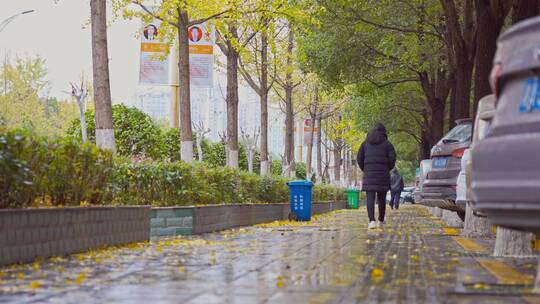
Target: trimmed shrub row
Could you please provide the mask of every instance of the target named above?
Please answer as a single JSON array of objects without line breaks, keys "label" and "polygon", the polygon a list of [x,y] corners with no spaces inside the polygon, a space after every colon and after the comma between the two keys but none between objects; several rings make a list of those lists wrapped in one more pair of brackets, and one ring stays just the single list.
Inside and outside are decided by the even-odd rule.
[{"label": "trimmed shrub row", "polygon": [[[176,206],[181,205],[231,203],[246,203],[265,202],[269,203],[284,202],[288,200],[287,180],[277,176],[263,177],[243,171],[224,167],[212,167],[202,163],[190,165],[183,162],[149,161],[134,163],[122,158],[115,158],[109,153],[96,148],[93,144],[83,144],[77,140],[68,138],[48,139],[19,131],[0,132],[0,190],[4,194],[0,198],[0,208],[10,208],[33,206],[77,206],[81,204],[130,205]],[[314,197],[317,201],[344,199],[343,191],[328,185],[321,185],[314,188]]]}]

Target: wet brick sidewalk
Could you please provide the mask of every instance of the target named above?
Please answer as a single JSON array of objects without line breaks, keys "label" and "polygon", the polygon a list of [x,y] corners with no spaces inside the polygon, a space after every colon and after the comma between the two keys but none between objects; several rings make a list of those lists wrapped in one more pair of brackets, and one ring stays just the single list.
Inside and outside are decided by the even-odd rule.
[{"label": "wet brick sidewalk", "polygon": [[[536,264],[536,258],[496,260],[490,256],[492,240],[462,240],[455,236],[459,231],[444,228],[444,223],[430,216],[422,206],[405,206],[398,211],[389,210],[385,228],[368,231],[365,209],[338,211],[317,217],[309,224],[280,222],[186,238],[154,239],[150,242],[117,248],[113,248],[0,269],[0,303],[286,303],[535,303],[540,299],[529,295]],[[508,279],[508,269],[515,271],[514,276]]]}]

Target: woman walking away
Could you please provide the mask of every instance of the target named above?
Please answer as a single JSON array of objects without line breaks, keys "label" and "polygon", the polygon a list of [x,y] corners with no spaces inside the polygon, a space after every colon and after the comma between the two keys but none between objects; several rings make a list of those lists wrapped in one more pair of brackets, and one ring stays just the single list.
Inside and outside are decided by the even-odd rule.
[{"label": "woman walking away", "polygon": [[404,182],[402,177],[398,172],[397,168],[393,168],[391,172],[391,199],[389,204],[390,204],[391,209],[399,209],[399,205],[401,196],[401,192],[403,191],[404,187]]},{"label": "woman walking away", "polygon": [[385,219],[386,198],[386,194],[390,188],[390,170],[394,168],[396,160],[396,155],[393,145],[387,139],[386,129],[383,124],[377,123],[368,134],[366,141],[363,142],[359,150],[357,158],[358,164],[364,174],[363,177],[362,191],[366,191],[367,201],[367,207],[369,219],[368,229],[376,228],[377,224],[375,221],[375,199],[377,199],[379,207],[378,227],[382,227]]}]

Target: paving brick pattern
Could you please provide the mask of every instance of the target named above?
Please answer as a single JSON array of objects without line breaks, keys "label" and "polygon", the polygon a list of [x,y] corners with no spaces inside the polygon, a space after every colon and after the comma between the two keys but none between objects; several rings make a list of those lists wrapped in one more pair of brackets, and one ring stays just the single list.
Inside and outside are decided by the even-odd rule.
[{"label": "paving brick pattern", "polygon": [[[406,205],[398,211],[389,210],[385,228],[368,231],[365,209],[338,211],[317,217],[312,223],[303,225],[280,225],[244,228],[190,237],[163,238],[141,245],[116,249],[107,253],[108,259],[94,253],[85,259],[74,257],[61,261],[42,262],[38,270],[31,265],[4,269],[0,284],[0,303],[46,302],[59,303],[330,303],[526,303],[523,295],[529,292],[526,286],[505,286],[497,283],[497,279],[477,262],[477,258],[492,259],[488,253],[482,254],[467,252],[450,236],[445,233],[439,221],[429,216],[423,207]],[[537,259],[501,260],[526,275],[534,275]],[[84,279],[77,283],[66,284],[81,276],[85,272]],[[492,246],[492,241],[486,240],[479,243],[487,247]]]}]

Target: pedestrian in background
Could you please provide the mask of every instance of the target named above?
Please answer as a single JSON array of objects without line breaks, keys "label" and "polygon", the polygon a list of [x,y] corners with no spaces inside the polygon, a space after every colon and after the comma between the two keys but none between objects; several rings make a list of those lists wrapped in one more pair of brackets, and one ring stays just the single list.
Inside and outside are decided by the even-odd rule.
[{"label": "pedestrian in background", "polygon": [[404,187],[404,182],[402,177],[399,173],[396,167],[391,172],[391,199],[389,204],[390,204],[391,209],[399,209],[399,205],[401,196],[401,192],[403,191]]},{"label": "pedestrian in background", "polygon": [[[368,228],[370,229],[383,226],[385,217],[386,201],[386,194],[390,188],[390,171],[394,168],[396,160],[396,155],[394,147],[388,140],[385,126],[378,122],[368,134],[366,139],[362,144],[359,150],[357,158],[358,164],[363,173],[363,178],[362,191],[366,192],[369,223]],[[377,200],[379,212],[378,217],[378,225],[375,221],[375,200]]]}]

